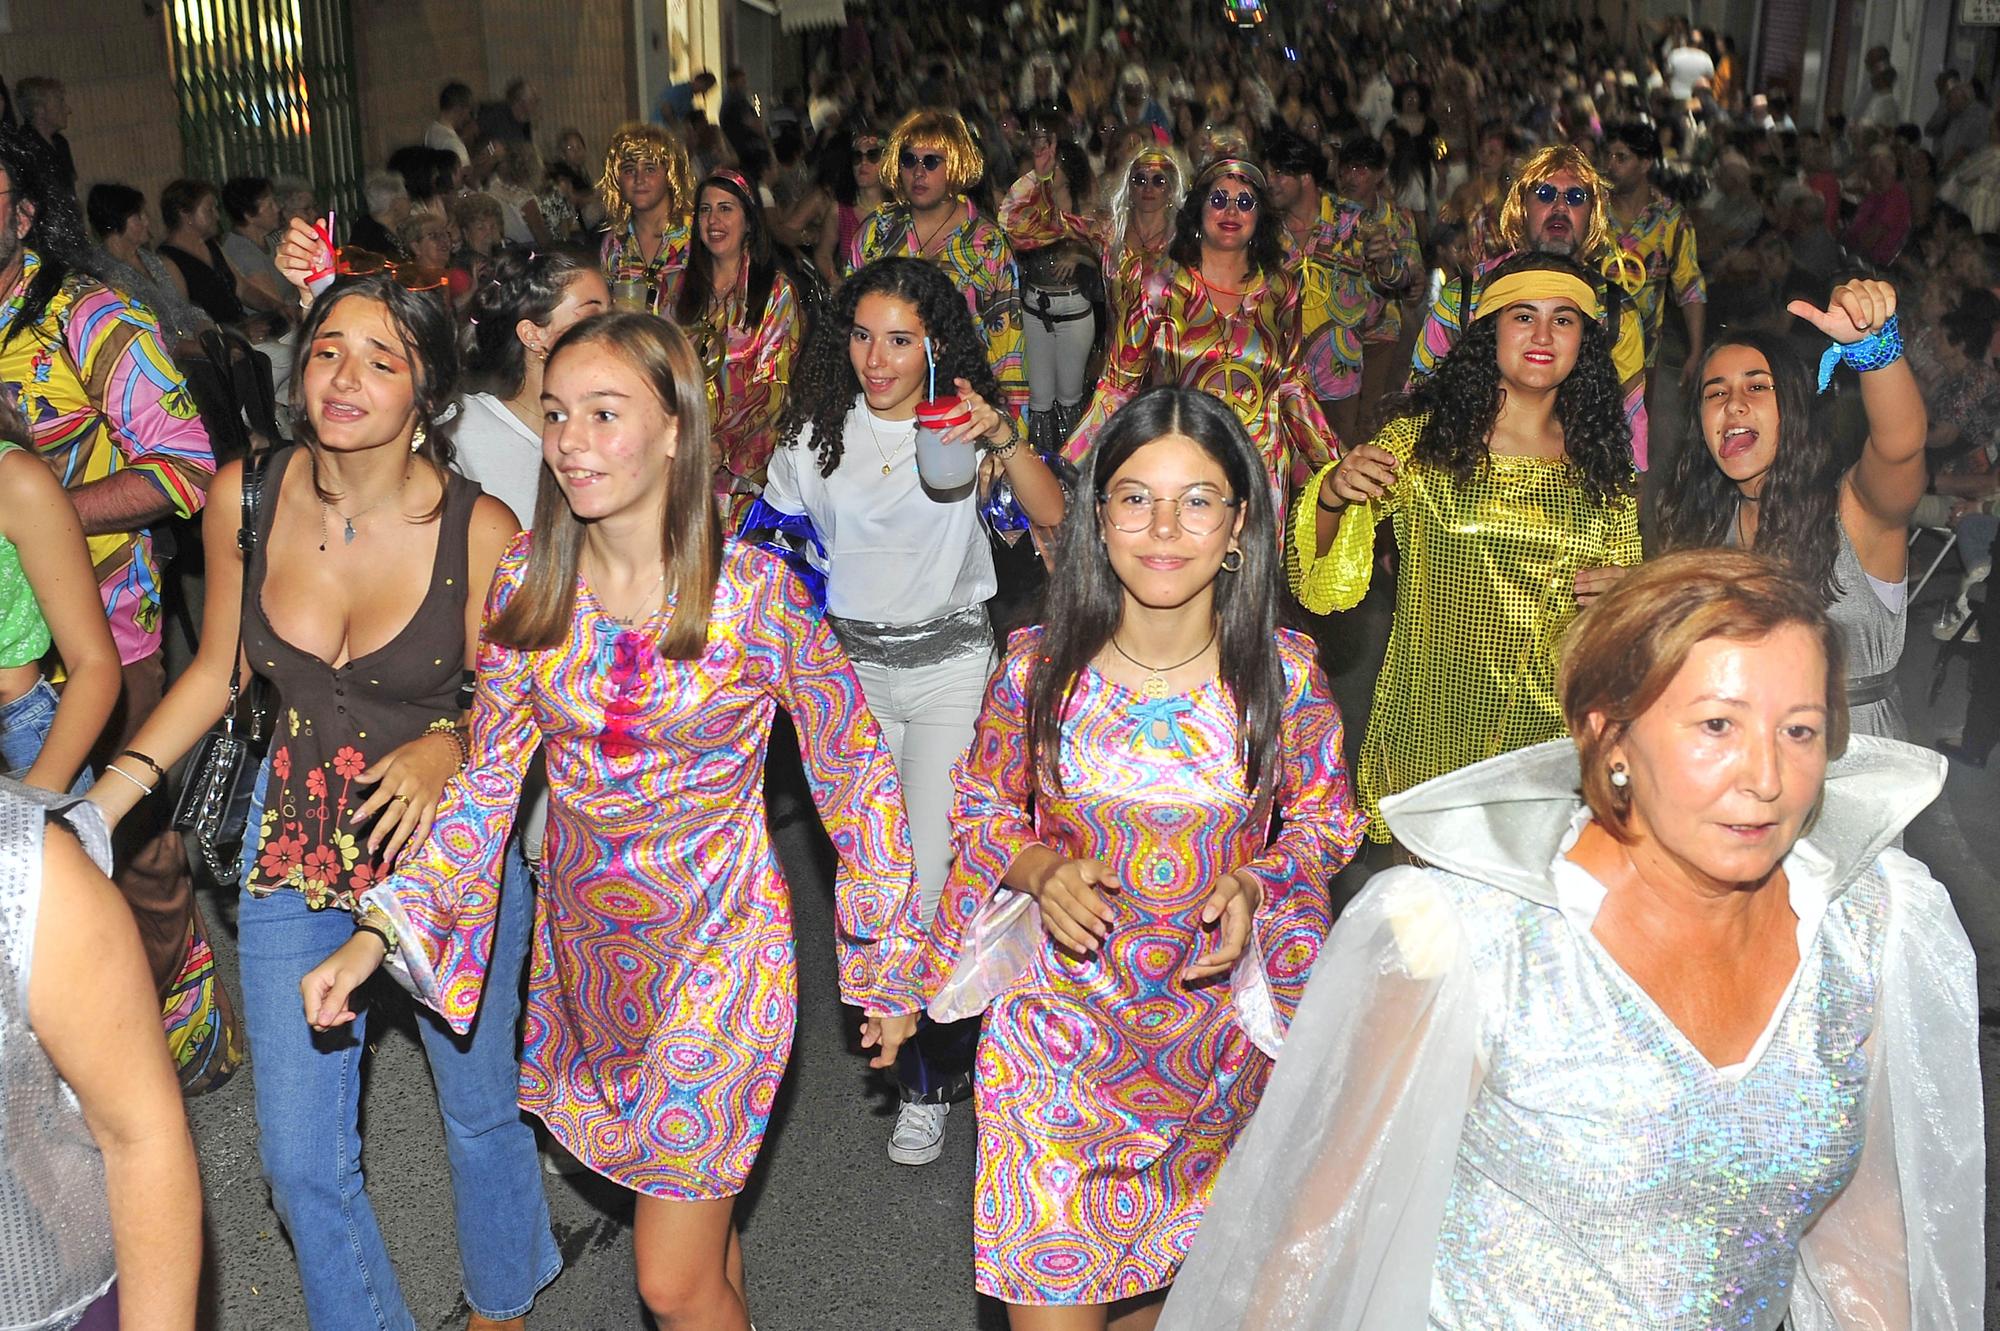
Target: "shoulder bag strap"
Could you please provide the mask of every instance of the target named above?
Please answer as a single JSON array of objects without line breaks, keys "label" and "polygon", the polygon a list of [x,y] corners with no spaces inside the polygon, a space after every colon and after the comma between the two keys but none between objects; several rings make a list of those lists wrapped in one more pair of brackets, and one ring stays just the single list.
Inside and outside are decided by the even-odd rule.
[{"label": "shoulder bag strap", "polygon": [[273,450],[254,450],[244,457],[241,481],[240,514],[237,542],[243,563],[238,629],[232,654],[230,683],[223,721],[225,732],[234,733],[241,686],[241,649],[244,622],[251,604],[251,557],[257,543],[256,523],[261,491]]}]

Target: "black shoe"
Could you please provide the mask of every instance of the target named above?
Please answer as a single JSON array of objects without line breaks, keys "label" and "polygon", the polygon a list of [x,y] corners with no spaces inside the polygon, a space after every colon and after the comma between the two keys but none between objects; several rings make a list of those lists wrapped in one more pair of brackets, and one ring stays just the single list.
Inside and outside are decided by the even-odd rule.
[{"label": "black shoe", "polygon": [[1941,742],[1936,745],[1939,752],[1951,760],[1963,763],[1977,769],[1984,769],[1991,748],[1975,750],[1962,742]]}]

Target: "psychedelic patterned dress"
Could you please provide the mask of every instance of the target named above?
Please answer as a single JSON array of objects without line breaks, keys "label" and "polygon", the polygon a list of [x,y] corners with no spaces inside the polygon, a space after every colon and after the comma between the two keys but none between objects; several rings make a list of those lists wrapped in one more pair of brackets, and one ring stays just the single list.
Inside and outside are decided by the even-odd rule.
[{"label": "psychedelic patterned dress", "polygon": [[1164,383],[1208,393],[1234,408],[1265,461],[1281,517],[1293,474],[1300,481],[1331,459],[1338,444],[1300,368],[1301,286],[1285,272],[1252,275],[1235,312],[1225,315],[1217,308],[1199,271],[1168,260],[1144,293],[1121,310],[1096,393],[1063,452],[1068,460],[1079,465],[1112,415],[1145,386]]},{"label": "psychedelic patterned dress", "polygon": [[[579,579],[569,634],[561,647],[528,652],[483,642],[471,735],[472,766],[451,783],[428,841],[363,898],[392,914],[402,938],[391,971],[460,1031],[476,1015],[491,945],[500,857],[518,802],[522,775],[538,746],[545,749],[551,800],[523,1036],[521,1103],[589,1168],[636,1192],[688,1201],[739,1193],[758,1151],[790,1048],[796,1012],[792,904],[766,831],[762,768],[776,708],[794,716],[814,797],[841,861],[834,888],[842,999],[874,1012],[907,1013],[920,1007],[924,939],[915,918],[910,847],[896,772],[846,659],[793,576],[771,555],[727,544],[704,656],[691,662],[661,659],[652,633],[615,625]],[[496,570],[489,620],[521,584],[530,537],[523,533]]]},{"label": "psychedelic patterned dress", "polygon": [[[737,283],[709,308],[706,319],[688,328],[704,367],[719,465],[717,492],[726,495],[725,529],[733,529],[750,497],[761,484],[776,441],[776,429],[792,367],[805,331],[794,286],[782,271],[775,272],[761,318],[754,326],[744,327],[744,312],[749,300],[750,263],[739,263]],[[660,296],[662,312],[677,308],[681,274],[676,274]],[[715,333],[718,328],[724,331],[719,344]]]},{"label": "psychedelic patterned dress", "polygon": [[[1250,1116],[1330,922],[1326,883],[1357,847],[1362,829],[1342,755],[1343,726],[1307,638],[1284,630],[1275,635],[1285,679],[1275,803],[1284,830],[1269,840],[1273,801],[1249,798],[1236,757],[1235,705],[1218,681],[1152,704],[1087,668],[1077,683],[1061,732],[1062,793],[1042,790],[1029,806],[1024,694],[1041,637],[1032,627],[1016,634],[990,689],[974,743],[955,773],[954,831],[958,854],[933,933],[940,973],[957,962],[929,1007],[935,1020],[952,1020],[986,1009],[976,1068],[979,1143],[974,1223],[977,1288],[1010,1303],[1040,1305],[1112,1302],[1169,1284],[1189,1246],[1225,1153]],[[1068,857],[1097,857],[1116,871],[1115,920],[1098,954],[1078,961],[1051,943],[1029,898],[998,885],[1015,857],[1037,843]],[[1179,973],[1210,946],[1196,921],[1216,874],[1238,870],[1255,875],[1264,889],[1251,944],[1231,975],[1189,987]]]}]

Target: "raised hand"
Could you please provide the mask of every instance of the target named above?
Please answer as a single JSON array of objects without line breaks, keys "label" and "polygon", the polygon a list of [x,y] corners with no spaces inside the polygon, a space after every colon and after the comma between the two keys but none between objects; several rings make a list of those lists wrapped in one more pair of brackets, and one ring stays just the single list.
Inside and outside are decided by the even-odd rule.
[{"label": "raised hand", "polygon": [[1803,300],[1795,300],[1788,305],[1788,312],[1808,322],[1833,341],[1845,345],[1861,341],[1881,329],[1897,309],[1897,293],[1890,283],[1877,279],[1857,279],[1843,284],[1834,290],[1824,311]]}]

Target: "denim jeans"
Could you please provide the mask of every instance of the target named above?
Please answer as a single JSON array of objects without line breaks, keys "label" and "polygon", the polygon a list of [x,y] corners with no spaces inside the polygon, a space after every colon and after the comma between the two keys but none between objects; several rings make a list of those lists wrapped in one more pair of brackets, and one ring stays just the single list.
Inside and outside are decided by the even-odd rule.
[{"label": "denim jeans", "polygon": [[[50,683],[44,678],[22,695],[0,706],[0,775],[23,778],[39,756],[53,725],[58,703],[58,695]],[[87,767],[72,784],[71,793],[80,795],[93,784]]]},{"label": "denim jeans", "polygon": [[[281,891],[259,899],[243,893],[239,906],[241,977],[255,1091],[261,1163],[277,1212],[293,1243],[312,1331],[415,1331],[365,1191],[358,1126],[360,1068],[369,1014],[365,1007],[350,1026],[315,1034],[303,1017],[300,980],[353,934],[353,917],[340,910],[310,911],[299,892]],[[507,850],[489,982],[471,1035],[457,1037],[437,1014],[418,1008],[418,1024],[442,1111],[452,1181],[463,1290],[472,1309],[495,1321],[526,1315],[536,1295],[562,1268],[551,1233],[535,1137],[518,1105],[519,987],[532,929],[533,886],[517,843]],[[391,1170],[413,1142],[383,1140],[372,1157],[377,1169]],[[261,777],[245,854],[246,878],[264,795]]]}]

